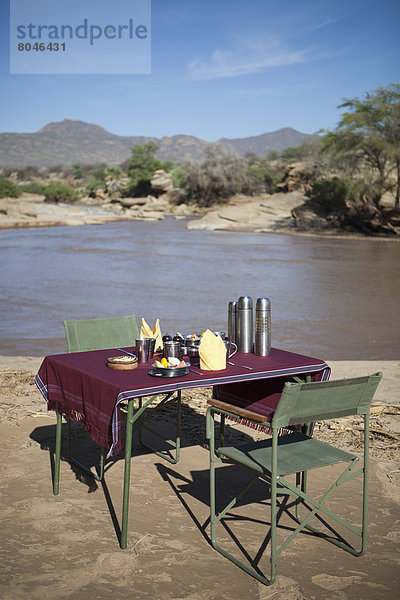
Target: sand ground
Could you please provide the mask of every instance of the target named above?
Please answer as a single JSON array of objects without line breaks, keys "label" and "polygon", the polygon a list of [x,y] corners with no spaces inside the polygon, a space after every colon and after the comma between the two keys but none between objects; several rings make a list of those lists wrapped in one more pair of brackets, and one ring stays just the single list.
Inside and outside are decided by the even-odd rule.
[{"label": "sand ground", "polygon": [[[141,599],[229,600],[282,598],[290,600],[360,600],[397,598],[399,589],[400,493],[399,443],[400,437],[400,362],[332,362],[333,377],[361,375],[383,370],[384,377],[374,400],[371,427],[371,465],[368,551],[363,557],[355,558],[322,540],[301,533],[278,559],[278,577],[275,586],[265,587],[217,553],[209,543],[208,508],[208,452],[204,442],[204,415],[209,389],[184,392],[183,445],[179,464],[172,466],[134,444],[128,549],[119,550],[118,537],[122,498],[123,460],[116,460],[106,469],[105,483],[100,485],[64,460],[61,464],[60,496],[52,496],[52,472],[55,426],[55,413],[46,413],[46,405],[32,381],[42,359],[35,357],[0,357],[0,446],[2,455],[0,501],[0,599],[27,600],[64,598],[71,600]],[[266,532],[257,521],[268,517],[268,488],[255,486],[236,511],[243,518],[230,523],[247,552],[255,557]],[[358,453],[360,437],[358,420],[349,418],[343,422],[332,421],[322,427],[317,426],[315,435],[322,439],[334,438],[338,445]],[[98,449],[77,426],[73,434],[76,455],[89,466],[97,462]],[[358,494],[358,481],[354,480],[337,491],[333,506],[356,518],[351,502]],[[236,467],[221,464],[219,471],[224,491],[237,475]],[[234,440],[262,435],[237,425],[229,427]],[[310,486],[318,495],[328,476],[319,470],[310,480]],[[294,525],[284,510],[278,530],[279,540]],[[259,566],[266,572],[268,548]],[[170,418],[163,414],[164,428],[169,426]]]}]

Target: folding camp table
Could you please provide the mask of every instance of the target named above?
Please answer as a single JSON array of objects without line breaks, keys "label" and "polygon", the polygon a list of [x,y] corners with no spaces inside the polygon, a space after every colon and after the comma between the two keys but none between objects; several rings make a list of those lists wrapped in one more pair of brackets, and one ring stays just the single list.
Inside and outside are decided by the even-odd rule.
[{"label": "folding camp table", "polygon": [[[226,369],[219,371],[201,371],[198,366],[191,368],[186,376],[175,378],[149,376],[150,364],[139,364],[138,368],[131,371],[112,370],[107,367],[107,357],[115,355],[115,350],[101,350],[54,355],[45,357],[36,378],[36,383],[48,404],[48,409],[57,411],[57,421],[55,468],[53,493],[57,495],[61,452],[61,432],[62,414],[74,421],[81,422],[93,440],[108,450],[108,456],[113,456],[121,450],[121,404],[127,404],[123,503],[120,546],[125,549],[127,541],[131,454],[133,427],[153,402],[155,394],[177,393],[179,401],[182,389],[213,386],[213,396],[238,407],[239,411],[248,408],[253,413],[261,413],[264,421],[268,421],[275,410],[284,381],[294,377],[304,380],[324,380],[329,378],[330,369],[324,361],[306,356],[273,348],[267,357],[238,353],[233,356]],[[134,348],[124,348],[129,351],[134,352]]]}]

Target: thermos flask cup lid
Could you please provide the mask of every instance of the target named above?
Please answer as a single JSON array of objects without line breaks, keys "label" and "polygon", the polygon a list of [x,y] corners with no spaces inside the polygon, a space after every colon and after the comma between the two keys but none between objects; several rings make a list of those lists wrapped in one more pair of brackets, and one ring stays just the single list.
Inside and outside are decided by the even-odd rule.
[{"label": "thermos flask cup lid", "polygon": [[257,311],[264,310],[269,310],[270,308],[270,302],[269,298],[262,297],[264,298],[258,298],[256,304],[256,309]]},{"label": "thermos flask cup lid", "polygon": [[241,309],[252,309],[253,307],[253,302],[251,297],[249,296],[241,296],[238,301],[238,308]]}]

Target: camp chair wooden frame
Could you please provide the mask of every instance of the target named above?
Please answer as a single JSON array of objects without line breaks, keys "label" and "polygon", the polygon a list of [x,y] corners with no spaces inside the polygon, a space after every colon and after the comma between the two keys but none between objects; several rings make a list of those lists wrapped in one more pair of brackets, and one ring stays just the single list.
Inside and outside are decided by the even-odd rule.
[{"label": "camp chair wooden frame", "polygon": [[[370,403],[383,374],[377,373],[370,376],[343,380],[306,383],[286,383],[271,423],[272,438],[236,447],[226,446],[215,448],[214,418],[217,413],[221,418],[238,416],[231,408],[224,410],[219,402],[216,407],[213,400],[208,401],[211,405],[207,411],[207,436],[210,441],[210,524],[212,545],[220,553],[265,585],[273,584],[276,577],[276,559],[303,528],[358,557],[366,552],[368,479],[369,463],[369,419]],[[220,546],[216,539],[216,527],[257,479],[261,479],[269,483],[271,496],[270,559],[270,577],[265,577],[254,560],[251,564],[245,563]],[[353,472],[354,467],[360,465],[359,457],[319,441],[299,431],[284,435],[279,435],[280,430],[294,425],[347,416],[355,414],[364,416],[364,456],[363,465]],[[338,486],[358,476],[362,476],[362,506],[361,529],[355,526],[326,507],[325,503]],[[251,471],[253,476],[243,489],[216,515],[215,462],[227,462],[240,465]],[[306,475],[309,470],[342,462],[349,463],[344,471],[319,500],[315,500],[306,493]],[[295,500],[295,517],[300,524],[277,549],[277,523],[280,508],[277,502],[277,492],[292,496]],[[308,521],[319,512],[324,513],[361,538],[361,549],[357,550],[340,536],[330,535],[310,525]],[[309,511],[304,519],[300,515],[301,504]],[[293,485],[286,476],[296,474],[296,481]]]}]

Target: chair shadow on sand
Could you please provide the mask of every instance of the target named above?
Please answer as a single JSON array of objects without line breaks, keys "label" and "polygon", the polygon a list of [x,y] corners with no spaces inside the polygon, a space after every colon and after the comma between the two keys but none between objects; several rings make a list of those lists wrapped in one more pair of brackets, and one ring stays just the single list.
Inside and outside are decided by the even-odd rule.
[{"label": "chair shadow on sand", "polygon": [[[220,522],[225,538],[242,558],[261,576],[265,575],[258,565],[268,559],[268,548],[271,542],[271,523],[270,518],[271,502],[270,486],[258,479],[225,515]],[[209,530],[210,522],[209,469],[199,470],[191,470],[189,476],[184,475],[164,464],[158,462],[156,466],[162,478],[167,482],[189,516],[208,544],[212,547]],[[217,514],[243,487],[243,469],[239,466],[231,464],[222,464],[218,468]],[[295,531],[299,524],[293,510],[297,502],[284,492],[278,493],[277,526],[281,536],[287,537]],[[318,515],[314,515],[320,525],[340,541],[345,541],[335,524]],[[204,511],[194,507],[197,501],[207,506],[207,516],[203,522],[198,518],[201,513],[204,517]],[[303,540],[314,535],[310,531],[303,530],[300,535]]]}]

